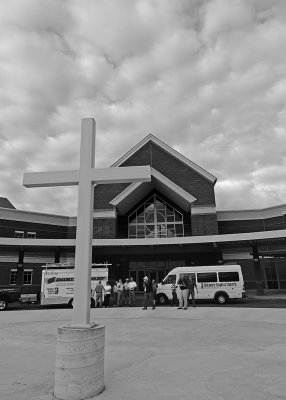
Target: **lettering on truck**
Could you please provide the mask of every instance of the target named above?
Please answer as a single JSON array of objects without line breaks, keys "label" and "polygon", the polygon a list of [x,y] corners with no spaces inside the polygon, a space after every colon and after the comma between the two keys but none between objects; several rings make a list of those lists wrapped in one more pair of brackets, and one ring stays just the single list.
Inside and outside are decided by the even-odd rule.
[{"label": "lettering on truck", "polygon": [[209,288],[224,287],[233,287],[237,286],[237,283],[235,282],[221,283],[217,282],[219,283],[201,283],[201,289],[205,288]]}]

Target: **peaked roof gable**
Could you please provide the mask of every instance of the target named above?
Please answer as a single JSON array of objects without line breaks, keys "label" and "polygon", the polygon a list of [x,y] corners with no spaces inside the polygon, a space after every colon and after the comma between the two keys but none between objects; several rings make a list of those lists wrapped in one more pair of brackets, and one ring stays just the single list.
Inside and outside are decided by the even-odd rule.
[{"label": "peaked roof gable", "polygon": [[209,181],[215,184],[217,178],[198,165],[191,161],[187,158],[163,142],[152,134],[149,134],[142,140],[124,155],[110,167],[119,167],[139,150],[144,146],[150,141],[157,145],[169,154],[192,169],[205,178]]},{"label": "peaked roof gable", "polygon": [[151,182],[135,182],[133,183],[120,193],[112,200],[110,202],[111,205],[117,207],[117,210],[122,214],[124,214],[132,208],[138,202],[154,189],[154,187],[158,188],[161,193],[178,205],[186,212],[190,212],[191,204],[197,200],[196,198],[181,188],[173,182],[164,176],[153,168],[151,168],[151,172],[152,178]]}]

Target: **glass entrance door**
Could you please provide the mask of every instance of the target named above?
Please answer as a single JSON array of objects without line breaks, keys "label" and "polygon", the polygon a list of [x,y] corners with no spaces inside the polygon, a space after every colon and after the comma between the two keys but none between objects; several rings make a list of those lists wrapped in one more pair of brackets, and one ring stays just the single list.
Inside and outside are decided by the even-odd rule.
[{"label": "glass entrance door", "polygon": [[265,277],[266,285],[266,289],[279,289],[279,284],[277,270],[275,260],[275,258],[264,258],[263,260]]}]

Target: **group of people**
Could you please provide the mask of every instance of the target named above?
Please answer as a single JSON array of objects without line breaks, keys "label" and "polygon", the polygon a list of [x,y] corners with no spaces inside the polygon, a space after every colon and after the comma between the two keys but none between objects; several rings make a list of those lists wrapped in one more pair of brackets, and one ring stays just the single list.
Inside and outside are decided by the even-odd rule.
[{"label": "group of people", "polygon": [[188,309],[189,296],[191,295],[193,308],[194,306],[195,308],[195,287],[198,294],[198,290],[195,278],[193,275],[189,276],[187,275],[181,274],[176,285],[174,282],[171,286],[172,294],[172,301],[171,305],[177,305],[177,304],[179,300],[178,309],[184,309],[184,310]]},{"label": "group of people", "polygon": [[[137,285],[133,277],[127,278],[123,284],[122,278],[115,282],[112,287],[108,281],[104,286],[100,279],[92,294],[95,302],[95,307],[110,307],[110,302],[111,294],[113,297],[113,306],[119,307],[124,305],[131,307],[135,307],[135,292],[137,288]],[[153,278],[152,283],[146,275],[143,280],[144,296],[144,308],[142,309],[147,309],[148,303],[153,306],[151,308],[155,310],[157,289],[158,285]]]},{"label": "group of people", "polygon": [[120,279],[114,283],[113,290],[114,306],[129,305],[130,307],[134,307],[135,305],[135,293],[137,286],[136,282],[134,281],[133,277],[129,277],[131,278],[126,278],[125,282],[123,283],[121,279]]},{"label": "group of people", "polygon": [[137,285],[132,276],[130,279],[128,277],[123,284],[122,279],[120,279],[114,283],[113,288],[108,281],[104,286],[100,279],[94,290],[93,297],[95,301],[95,307],[106,307],[104,308],[110,307],[110,301],[111,293],[113,296],[113,305],[116,306],[128,305],[131,307],[135,307],[135,292]]},{"label": "group of people", "polygon": [[[126,279],[124,283],[120,279],[114,283],[113,288],[108,281],[104,286],[100,280],[94,290],[93,296],[95,303],[95,307],[110,307],[110,301],[111,293],[113,296],[113,306],[119,307],[123,305],[131,307],[135,307],[135,292],[137,288],[137,284],[132,277]],[[195,307],[195,287],[198,294],[196,282],[194,277],[181,274],[176,285],[174,282],[171,287],[172,293],[172,300],[171,305],[177,305],[179,300],[178,309],[188,309],[188,303],[189,295],[191,294],[193,307]],[[152,281],[146,275],[143,279],[144,299],[143,311],[147,309],[148,305],[152,306],[153,311],[156,307],[157,288],[158,286],[154,278]]]}]

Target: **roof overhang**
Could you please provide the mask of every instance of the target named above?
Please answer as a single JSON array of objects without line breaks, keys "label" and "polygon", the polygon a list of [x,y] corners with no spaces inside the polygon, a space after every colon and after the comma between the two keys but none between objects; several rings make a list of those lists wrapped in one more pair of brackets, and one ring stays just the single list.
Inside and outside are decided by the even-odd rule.
[{"label": "roof overhang", "polygon": [[[117,246],[115,247],[130,246],[142,246],[187,245],[209,243],[218,243],[253,242],[258,243],[267,240],[275,241],[286,240],[286,229],[273,231],[254,232],[231,234],[215,235],[195,236],[164,238],[153,238],[131,239],[92,239],[92,246],[99,247],[109,247]],[[74,247],[76,243],[76,239],[30,239],[0,238],[0,245],[9,246],[33,246],[37,247],[44,246],[51,247],[55,246]]]},{"label": "roof overhang", "polygon": [[110,204],[116,207],[119,215],[124,215],[153,190],[155,189],[164,195],[164,196],[186,212],[190,212],[190,205],[197,199],[170,180],[153,168],[151,168],[151,182],[133,183],[129,186],[111,201]]}]

